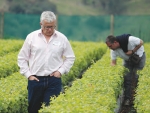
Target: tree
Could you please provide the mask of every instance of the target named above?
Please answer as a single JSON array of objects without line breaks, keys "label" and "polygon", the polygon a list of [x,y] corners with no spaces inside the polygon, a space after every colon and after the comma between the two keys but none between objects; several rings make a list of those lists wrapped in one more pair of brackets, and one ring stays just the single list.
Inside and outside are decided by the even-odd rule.
[{"label": "tree", "polygon": [[57,9],[55,4],[52,3],[48,0],[6,0],[8,1],[10,5],[9,6],[9,12],[14,13],[29,14],[40,14],[45,10],[50,10],[54,12],[55,13],[57,13]]},{"label": "tree", "polygon": [[102,7],[103,11],[107,13],[108,14],[120,14],[124,11],[126,10],[126,4],[125,3],[130,0],[82,0],[83,4],[92,6],[97,7]]},{"label": "tree", "polygon": [[99,0],[101,4],[102,8],[103,6],[104,11],[108,13],[109,14],[121,14],[125,9],[126,11],[125,2],[127,1],[119,0]]}]

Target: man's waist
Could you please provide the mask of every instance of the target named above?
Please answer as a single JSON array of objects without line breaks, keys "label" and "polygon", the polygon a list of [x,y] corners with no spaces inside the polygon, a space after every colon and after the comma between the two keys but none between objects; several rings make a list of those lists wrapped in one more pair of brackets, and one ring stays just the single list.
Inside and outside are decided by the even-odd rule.
[{"label": "man's waist", "polygon": [[32,75],[41,76],[48,76],[54,72],[56,70],[42,70],[44,71],[31,72]]},{"label": "man's waist", "polygon": [[[142,57],[145,53],[144,51],[140,58],[142,58]],[[124,60],[128,62],[130,61],[130,56],[128,60]]]},{"label": "man's waist", "polygon": [[31,75],[36,77],[39,78],[45,78],[50,77],[50,75],[44,76],[33,75]]}]

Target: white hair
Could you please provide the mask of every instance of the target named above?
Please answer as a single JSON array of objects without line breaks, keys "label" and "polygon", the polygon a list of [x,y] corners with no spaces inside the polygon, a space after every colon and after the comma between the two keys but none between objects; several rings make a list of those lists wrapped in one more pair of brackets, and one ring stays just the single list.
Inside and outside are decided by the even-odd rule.
[{"label": "white hair", "polygon": [[56,16],[53,12],[49,11],[45,11],[43,12],[42,13],[40,18],[40,22],[43,22],[41,21],[46,20],[48,22],[52,22],[56,20]]}]

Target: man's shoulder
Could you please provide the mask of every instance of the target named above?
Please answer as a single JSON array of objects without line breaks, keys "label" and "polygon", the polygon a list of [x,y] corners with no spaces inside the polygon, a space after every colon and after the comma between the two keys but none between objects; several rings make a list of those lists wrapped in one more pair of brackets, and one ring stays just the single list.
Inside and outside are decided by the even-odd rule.
[{"label": "man's shoulder", "polygon": [[34,39],[32,38],[39,36],[37,35],[41,33],[41,32],[40,28],[39,30],[36,30],[29,33],[26,38],[29,39]]},{"label": "man's shoulder", "polygon": [[66,37],[62,32],[55,30],[56,35]]},{"label": "man's shoulder", "polygon": [[64,40],[68,40],[68,38],[62,33],[58,31],[55,31],[55,32],[58,37],[63,39]]},{"label": "man's shoulder", "polygon": [[37,29],[39,30],[32,31],[32,32],[28,34],[30,35],[34,34],[38,34],[41,33],[41,29]]},{"label": "man's shoulder", "polygon": [[129,41],[132,40],[140,39],[138,37],[134,36],[129,36]]}]

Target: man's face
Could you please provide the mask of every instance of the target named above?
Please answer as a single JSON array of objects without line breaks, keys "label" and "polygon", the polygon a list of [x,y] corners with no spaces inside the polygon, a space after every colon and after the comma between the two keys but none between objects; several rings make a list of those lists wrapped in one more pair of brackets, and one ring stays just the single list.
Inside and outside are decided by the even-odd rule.
[{"label": "man's face", "polygon": [[114,41],[116,42],[110,43],[111,42],[106,42],[107,46],[111,49],[114,50],[120,47],[118,47],[118,42]]},{"label": "man's face", "polygon": [[45,20],[40,23],[42,30],[43,34],[46,36],[52,36],[54,32],[54,30],[56,26],[56,21],[50,22],[48,22]]}]

